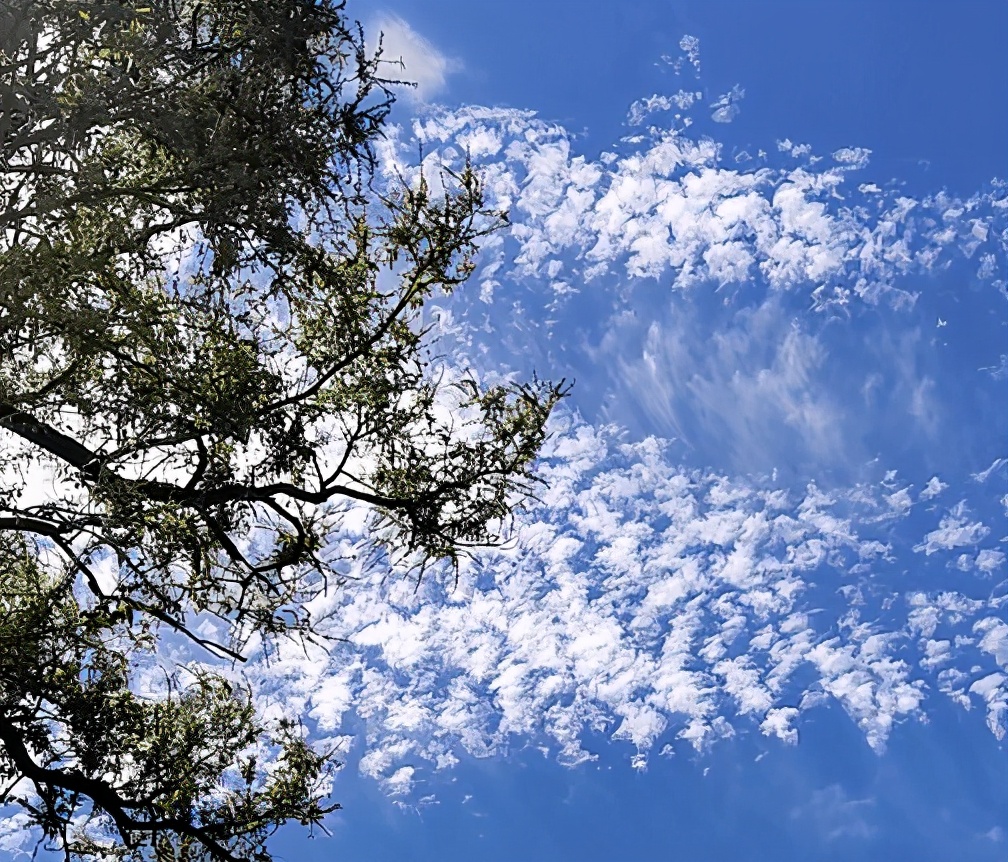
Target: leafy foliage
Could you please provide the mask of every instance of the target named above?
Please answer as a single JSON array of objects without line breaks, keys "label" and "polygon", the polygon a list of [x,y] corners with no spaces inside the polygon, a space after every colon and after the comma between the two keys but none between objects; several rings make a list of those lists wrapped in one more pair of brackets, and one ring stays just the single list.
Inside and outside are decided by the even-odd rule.
[{"label": "leafy foliage", "polygon": [[[246,690],[209,671],[168,670],[158,690],[139,690],[138,672],[154,667],[165,628],[225,658],[240,660],[250,638],[312,634],[309,599],[339,577],[322,554],[328,532],[339,527],[340,500],[370,505],[377,535],[421,563],[499,539],[507,514],[533,484],[532,465],[562,386],[543,382],[493,387],[440,374],[418,314],[427,298],[466,282],[479,240],[505,218],[486,209],[476,174],[445,175],[438,195],[425,181],[389,190],[374,183],[375,151],[392,99],[379,62],[336,0],[7,0],[0,8],[0,603],[0,801],[19,803],[54,844],[70,856],[223,860],[267,858],[266,838],[288,819],[316,825],[330,809],[324,802],[332,756],[309,748],[297,723],[262,724]],[[210,642],[194,623],[211,617],[225,624],[229,639]]]}]

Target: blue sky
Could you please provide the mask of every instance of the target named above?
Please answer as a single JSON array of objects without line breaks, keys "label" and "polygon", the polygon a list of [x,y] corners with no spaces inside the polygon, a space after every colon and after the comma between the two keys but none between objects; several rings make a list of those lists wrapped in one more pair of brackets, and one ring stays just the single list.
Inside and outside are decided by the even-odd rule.
[{"label": "blue sky", "polygon": [[375,575],[338,600],[337,631],[350,646],[311,667],[295,660],[263,674],[264,691],[276,684],[348,753],[333,793],[345,804],[328,841],[286,834],[277,846],[287,858],[400,859],[1005,859],[1008,855],[1008,567],[1008,329],[1006,277],[1008,178],[1008,6],[994,2],[690,2],[469,4],[458,0],[401,0],[363,19],[421,85],[395,108],[399,128],[383,154],[387,171],[414,177],[421,144],[428,177],[471,154],[494,201],[511,210],[512,227],[488,244],[470,286],[431,312],[454,364],[492,375],[535,371],[578,381],[542,461],[549,491],[517,521],[513,544],[466,567],[458,587],[432,576],[421,587]]},{"label": "blue sky", "polygon": [[[421,86],[401,97],[381,163],[387,174],[416,178],[421,144],[428,178],[471,153],[493,202],[511,209],[511,226],[488,242],[469,286],[428,311],[452,370],[574,378],[576,384],[542,456],[542,499],[516,518],[512,542],[463,566],[459,583],[435,571],[421,584],[369,570],[314,610],[329,634],[346,639],[331,655],[292,653],[252,671],[266,711],[304,715],[314,738],[346,753],[332,793],[345,807],[328,821],[332,839],[287,829],[274,845],[280,859],[777,860],[1008,859],[1008,184],[1008,5],[1000,2],[828,2],[639,0],[621,4],[407,0],[369,7],[347,5]],[[346,551],[363,540],[364,520],[348,515]]]}]

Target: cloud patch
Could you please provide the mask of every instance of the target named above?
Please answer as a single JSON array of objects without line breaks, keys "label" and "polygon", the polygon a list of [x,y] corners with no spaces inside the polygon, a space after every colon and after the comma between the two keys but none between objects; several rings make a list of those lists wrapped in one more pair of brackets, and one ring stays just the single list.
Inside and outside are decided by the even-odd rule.
[{"label": "cloud patch", "polygon": [[449,76],[462,71],[463,65],[459,60],[446,56],[402,18],[391,13],[382,13],[368,23],[365,33],[377,43],[379,33],[381,37],[382,59],[385,65],[382,71],[386,77],[403,81],[413,86],[402,89],[401,93],[415,103],[427,103],[443,93],[447,89]]}]

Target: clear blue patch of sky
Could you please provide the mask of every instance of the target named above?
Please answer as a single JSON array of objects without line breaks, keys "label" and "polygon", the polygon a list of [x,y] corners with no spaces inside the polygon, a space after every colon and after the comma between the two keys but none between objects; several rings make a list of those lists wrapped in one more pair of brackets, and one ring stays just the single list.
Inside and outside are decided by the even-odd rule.
[{"label": "clear blue patch of sky", "polygon": [[571,769],[558,767],[532,747],[513,752],[507,759],[467,759],[426,788],[437,792],[437,804],[398,808],[383,797],[375,785],[349,773],[338,781],[336,795],[347,807],[336,817],[334,839],[309,842],[288,830],[279,849],[281,858],[380,862],[407,859],[436,859],[442,862],[511,862],[675,860],[718,862],[725,860],[921,860],[1004,860],[1006,845],[996,830],[1008,828],[1008,782],[1003,781],[1008,759],[991,734],[971,733],[974,718],[948,702],[936,702],[928,725],[912,722],[898,729],[883,757],[871,752],[856,725],[836,706],[818,708],[804,717],[800,745],[791,747],[762,738],[754,728],[699,755],[682,743],[673,757],[653,756],[645,772],[631,771],[626,762],[633,748],[598,737],[587,742],[600,753],[599,759]]}]

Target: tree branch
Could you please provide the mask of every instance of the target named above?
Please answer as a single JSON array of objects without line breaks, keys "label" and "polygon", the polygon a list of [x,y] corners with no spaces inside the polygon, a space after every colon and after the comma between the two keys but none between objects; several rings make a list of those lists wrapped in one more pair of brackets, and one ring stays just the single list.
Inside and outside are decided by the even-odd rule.
[{"label": "tree branch", "polygon": [[[121,797],[114,787],[103,780],[92,778],[75,768],[53,769],[39,765],[32,757],[18,728],[6,715],[0,715],[0,739],[8,756],[20,773],[38,786],[67,791],[87,797],[100,809],[111,816],[125,842],[130,843],[130,832],[139,832],[153,835],[170,830],[183,837],[188,837],[200,842],[217,862],[244,862],[207,833],[207,829],[180,818],[166,818],[142,820],[129,813],[130,803]],[[60,813],[56,811],[56,800],[40,793],[52,817],[62,820]]]}]

